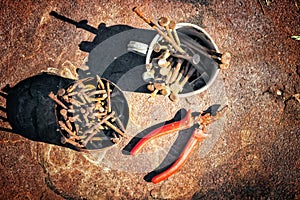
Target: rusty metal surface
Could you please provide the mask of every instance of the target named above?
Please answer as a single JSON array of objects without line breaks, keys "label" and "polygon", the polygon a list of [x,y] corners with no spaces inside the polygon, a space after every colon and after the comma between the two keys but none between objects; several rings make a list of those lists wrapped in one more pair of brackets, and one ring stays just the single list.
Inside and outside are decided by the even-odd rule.
[{"label": "rusty metal surface", "polygon": [[[210,34],[221,51],[230,51],[233,56],[231,67],[219,76],[219,83],[207,93],[194,96],[193,98],[181,99],[179,103],[173,104],[160,96],[156,105],[150,107],[143,94],[126,94],[131,103],[132,134],[141,131],[142,127],[152,125],[171,118],[177,110],[183,107],[196,110],[206,106],[213,102],[228,103],[230,110],[212,148],[198,148],[183,168],[169,179],[156,185],[144,181],[143,176],[158,165],[161,154],[153,160],[153,166],[143,166],[142,170],[133,158],[118,159],[119,148],[97,154],[98,161],[93,157],[57,146],[31,141],[9,131],[10,125],[3,119],[0,123],[0,153],[1,185],[0,193],[1,199],[109,199],[184,199],[241,198],[245,197],[260,198],[299,199],[300,136],[300,103],[292,95],[300,93],[300,42],[289,37],[300,34],[300,15],[293,1],[274,1],[268,6],[262,1],[145,1],[141,7],[145,14],[155,19],[164,14],[180,22],[190,22],[201,26]],[[88,54],[80,50],[78,46],[81,41],[92,41],[95,35],[53,18],[48,13],[54,11],[78,21],[85,19],[95,28],[103,21],[109,26],[119,24],[126,24],[133,27],[148,28],[130,9],[134,6],[143,2],[126,1],[62,1],[22,2],[0,1],[1,12],[0,29],[0,63],[1,89],[7,84],[13,85],[50,67],[61,69],[70,66],[82,67]],[[156,145],[170,145],[176,139],[174,135],[169,137],[159,139]],[[5,98],[0,97],[0,107],[6,107]],[[203,96],[210,94],[210,99],[203,101]],[[1,119],[7,116],[1,108]],[[162,114],[159,109],[166,110]]]}]

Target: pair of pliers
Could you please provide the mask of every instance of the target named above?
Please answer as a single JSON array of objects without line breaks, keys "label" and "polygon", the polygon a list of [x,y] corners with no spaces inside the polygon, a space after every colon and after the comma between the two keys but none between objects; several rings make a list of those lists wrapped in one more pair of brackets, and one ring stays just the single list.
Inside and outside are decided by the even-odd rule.
[{"label": "pair of pliers", "polygon": [[191,136],[185,146],[183,150],[175,162],[170,165],[167,169],[151,178],[151,182],[157,183],[169,177],[178,171],[185,163],[199,142],[200,142],[209,136],[206,131],[207,126],[221,117],[225,113],[229,106],[225,106],[220,110],[216,112],[216,115],[211,115],[211,113],[205,113],[203,112],[199,115],[195,117],[192,116],[191,110],[188,110],[186,116],[182,119],[155,129],[145,136],[139,140],[139,141],[130,151],[131,155],[135,155],[150,141],[161,136],[186,129],[190,128],[198,123],[200,127],[194,130]]}]

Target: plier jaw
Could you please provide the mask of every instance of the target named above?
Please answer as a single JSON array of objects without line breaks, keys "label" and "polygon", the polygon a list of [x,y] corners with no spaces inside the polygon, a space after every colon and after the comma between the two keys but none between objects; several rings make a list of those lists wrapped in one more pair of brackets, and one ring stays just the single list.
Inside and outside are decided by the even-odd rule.
[{"label": "plier jaw", "polygon": [[169,177],[178,171],[185,163],[196,147],[198,143],[208,137],[208,135],[206,132],[206,127],[211,123],[215,121],[221,117],[225,113],[229,106],[225,106],[213,116],[209,113],[200,113],[200,115],[196,117],[192,116],[191,110],[189,110],[184,118],[178,121],[173,122],[155,129],[145,136],[139,140],[139,141],[130,151],[131,155],[135,155],[150,141],[161,136],[193,127],[194,124],[198,123],[200,126],[200,128],[195,129],[192,134],[185,146],[183,150],[175,162],[171,164],[168,168],[151,178],[152,183],[157,183]]}]

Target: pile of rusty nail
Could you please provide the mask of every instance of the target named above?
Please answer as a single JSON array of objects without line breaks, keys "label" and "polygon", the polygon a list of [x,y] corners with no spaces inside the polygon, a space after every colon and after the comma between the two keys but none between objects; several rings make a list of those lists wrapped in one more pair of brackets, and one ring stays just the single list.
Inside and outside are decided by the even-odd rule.
[{"label": "pile of rusty nail", "polygon": [[[146,65],[146,70],[143,74],[143,81],[150,83],[147,87],[152,93],[150,98],[154,98],[158,92],[165,96],[169,97],[174,102],[178,101],[178,94],[183,91],[184,86],[192,76],[196,79],[200,77],[199,73],[202,64],[200,54],[210,58],[214,61],[219,64],[220,69],[228,69],[231,58],[231,55],[228,51],[222,54],[196,43],[182,44],[176,30],[176,22],[166,17],[161,17],[157,23],[145,17],[139,9],[136,7],[132,10],[142,19],[161,35],[162,39],[154,44],[152,48],[157,57],[152,57],[151,62]],[[196,49],[199,54],[192,52]]]},{"label": "pile of rusty nail", "polygon": [[[61,134],[62,134],[61,141],[62,145],[68,143],[80,150],[85,149],[89,143],[89,146],[93,149],[101,148],[101,144],[99,147],[99,142],[105,138],[111,138],[113,143],[118,143],[122,137],[126,136],[124,132],[124,129],[120,123],[116,123],[115,111],[112,110],[111,99],[112,87],[110,82],[97,76],[96,78],[91,77],[77,80],[66,89],[62,88],[59,89],[56,95],[52,92],[48,96],[56,102],[56,115]],[[112,136],[107,137],[104,133],[106,130],[110,130]]]}]

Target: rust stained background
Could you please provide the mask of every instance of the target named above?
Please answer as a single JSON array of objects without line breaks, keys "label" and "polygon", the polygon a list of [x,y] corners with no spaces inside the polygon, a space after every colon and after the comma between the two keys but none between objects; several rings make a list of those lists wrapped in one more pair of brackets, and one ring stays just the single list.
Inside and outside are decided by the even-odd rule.
[{"label": "rust stained background", "polygon": [[[0,63],[1,89],[7,84],[13,85],[50,67],[61,69],[73,65],[80,68],[88,54],[79,50],[78,45],[81,41],[92,41],[95,35],[48,16],[52,10],[78,21],[87,19],[90,25],[97,27],[102,21],[108,25],[125,24],[136,27],[149,28],[131,10],[132,6],[140,5],[145,14],[153,18],[164,15],[172,18],[179,22],[190,22],[202,26],[212,37],[221,51],[230,51],[233,56],[231,67],[222,73],[230,109],[223,133],[211,152],[204,159],[198,159],[195,154],[178,173],[165,182],[155,185],[144,182],[142,173],[128,173],[115,170],[105,171],[101,166],[94,170],[90,178],[97,177],[101,182],[94,184],[85,183],[86,191],[77,182],[88,175],[74,172],[70,174],[57,174],[53,171],[46,171],[48,163],[43,158],[44,149],[50,148],[55,149],[53,157],[57,165],[63,166],[71,158],[68,150],[31,141],[8,131],[10,126],[4,119],[6,115],[3,109],[1,110],[0,135],[0,199],[105,199],[109,198],[126,199],[197,199],[259,197],[300,199],[300,176],[299,172],[300,162],[300,103],[292,95],[300,93],[300,41],[292,40],[291,35],[300,35],[300,14],[293,0],[274,1],[268,6],[261,0],[261,4],[257,1],[230,0],[226,1],[176,1],[97,1],[93,2],[80,0],[66,1],[1,1],[0,3],[0,51],[1,59]],[[86,161],[80,154],[72,153],[76,165],[86,165]],[[0,102],[1,107],[5,107],[5,99],[1,97]],[[64,154],[70,156],[63,158]]]}]

